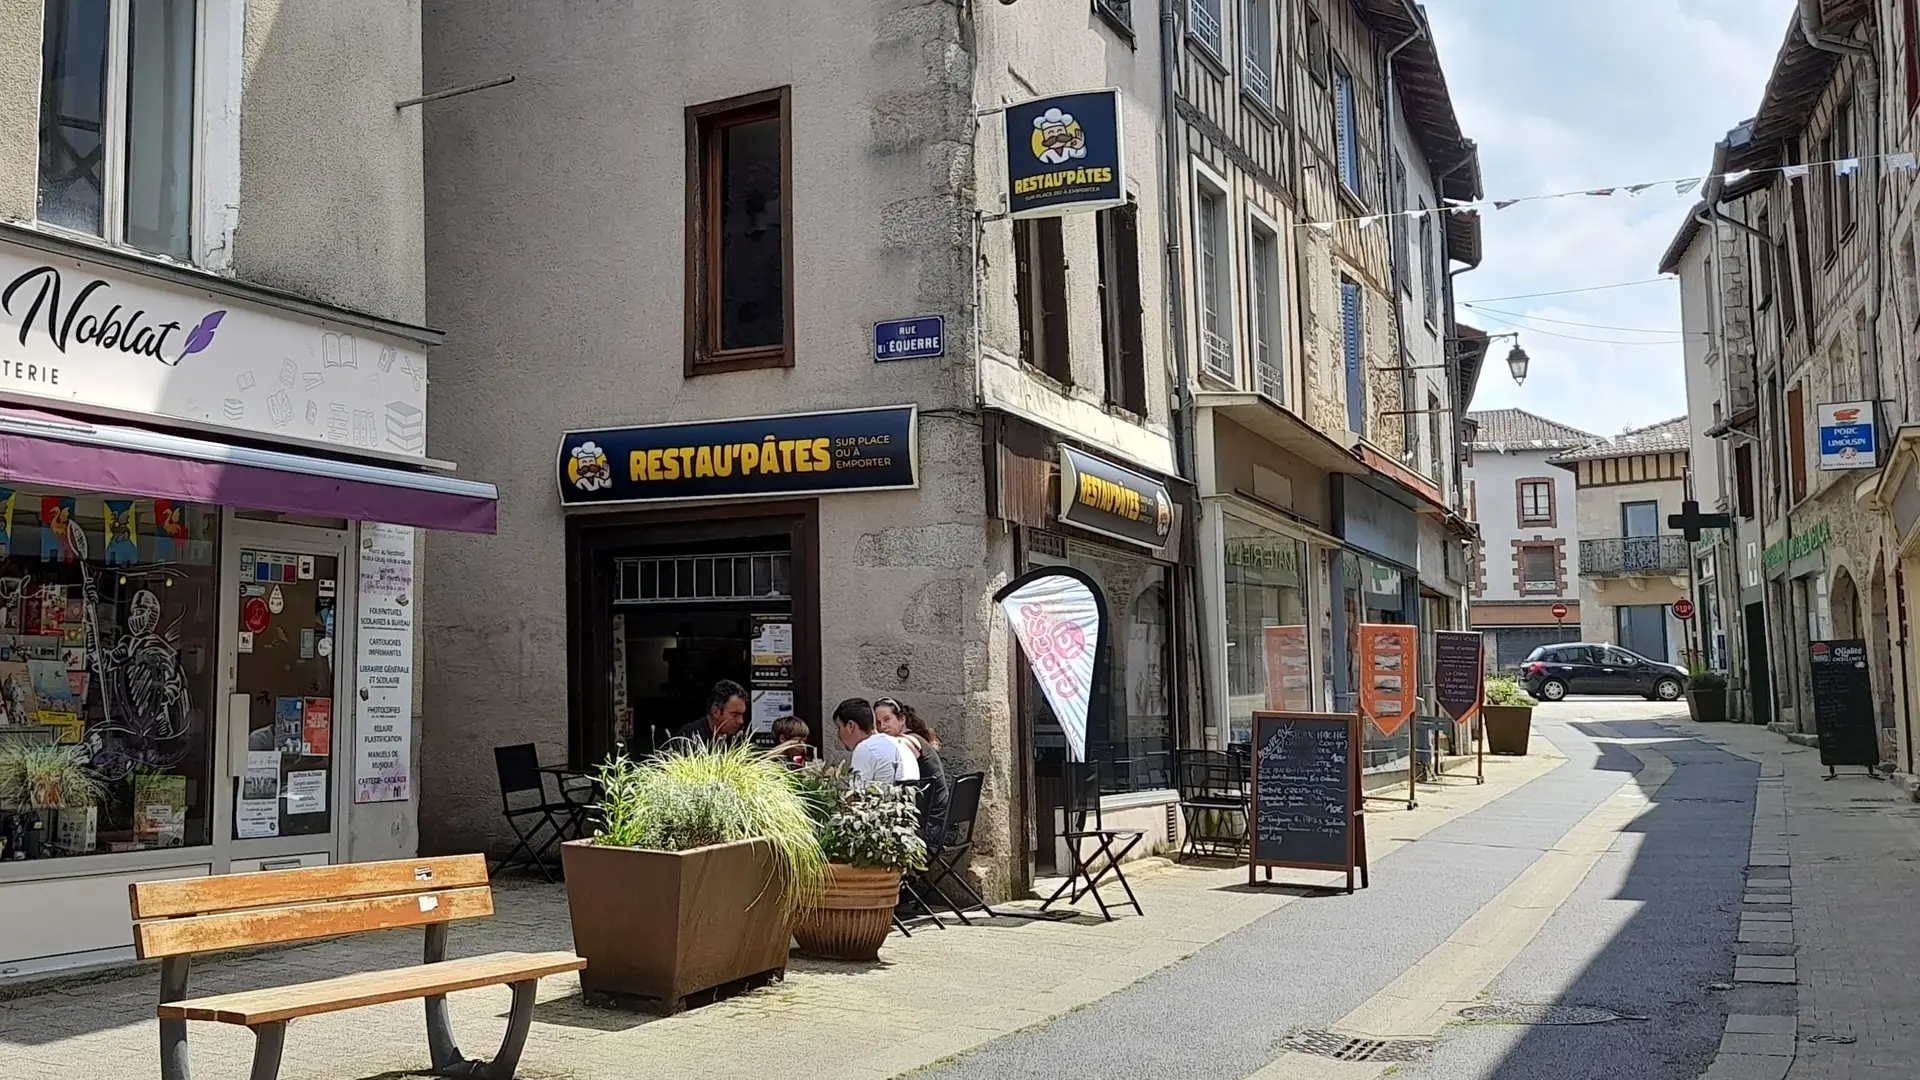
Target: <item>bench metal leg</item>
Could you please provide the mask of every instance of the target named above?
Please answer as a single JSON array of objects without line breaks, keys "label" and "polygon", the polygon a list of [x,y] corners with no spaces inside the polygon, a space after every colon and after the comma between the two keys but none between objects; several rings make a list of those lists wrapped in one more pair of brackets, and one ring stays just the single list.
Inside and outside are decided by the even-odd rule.
[{"label": "bench metal leg", "polygon": [[[186,1020],[160,1020],[159,1025],[161,1064],[161,1080],[189,1080],[189,1062]],[[164,1004],[184,999],[186,995],[190,958],[185,955],[163,958],[161,968],[161,987],[159,1002]]]},{"label": "bench metal leg", "polygon": [[490,1063],[463,1059],[454,1043],[443,996],[427,999],[429,1045],[433,1054],[433,1074],[441,1076],[474,1078],[478,1080],[512,1080],[529,1032],[534,1008],[538,980],[525,980],[509,984],[512,994],[507,1030],[497,1054]]},{"label": "bench metal leg", "polygon": [[280,1069],[287,1024],[283,1022],[263,1024],[253,1028],[256,1039],[255,1051],[250,1080],[276,1080]]}]

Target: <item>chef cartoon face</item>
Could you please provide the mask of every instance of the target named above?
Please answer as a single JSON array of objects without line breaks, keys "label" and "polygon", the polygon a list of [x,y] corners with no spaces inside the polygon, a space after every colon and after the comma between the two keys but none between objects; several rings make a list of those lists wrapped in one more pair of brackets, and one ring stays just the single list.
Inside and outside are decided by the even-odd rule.
[{"label": "chef cartoon face", "polygon": [[568,461],[567,468],[569,479],[578,489],[588,492],[612,487],[612,476],[607,457],[602,449],[594,442],[588,441],[575,448]]},{"label": "chef cartoon face", "polygon": [[1073,116],[1056,108],[1049,108],[1045,113],[1035,118],[1033,124],[1032,149],[1037,158],[1050,164],[1064,164],[1087,155],[1084,132]]}]

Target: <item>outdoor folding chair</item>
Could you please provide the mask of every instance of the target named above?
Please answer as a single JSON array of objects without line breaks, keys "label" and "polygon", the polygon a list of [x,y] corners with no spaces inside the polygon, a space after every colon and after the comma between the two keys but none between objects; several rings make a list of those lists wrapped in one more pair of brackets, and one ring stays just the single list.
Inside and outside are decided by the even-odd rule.
[{"label": "outdoor folding chair", "polygon": [[[974,909],[983,910],[989,918],[997,915],[964,874],[974,841],[974,828],[980,805],[984,773],[972,772],[954,779],[951,785],[948,813],[943,844],[929,850],[927,871],[921,878],[921,889],[945,903],[964,925],[973,925],[966,912]],[[956,896],[971,903],[964,906]]]},{"label": "outdoor folding chair", "polygon": [[[911,905],[920,914],[908,916],[916,920],[927,919],[941,929],[947,928],[934,909],[915,887],[912,875],[902,875],[900,888],[902,898],[894,916],[894,925],[906,936],[912,935],[899,912],[899,906]],[[899,781],[899,786],[912,790],[917,808],[923,819],[928,811],[932,781],[926,777],[918,780]]]},{"label": "outdoor folding chair", "polygon": [[576,825],[585,807],[562,796],[559,801],[549,801],[544,779],[547,774],[540,766],[535,744],[494,747],[497,777],[502,799],[503,816],[519,842],[494,869],[495,873],[522,867],[536,869],[545,881],[552,883],[556,880],[545,855],[553,846],[567,838],[569,826]]},{"label": "outdoor folding chair", "polygon": [[[1176,750],[1177,782],[1185,831],[1182,855],[1238,855],[1244,850],[1247,813],[1246,771],[1242,759],[1227,752],[1199,749]],[[1237,832],[1228,828],[1236,819],[1241,827]]]},{"label": "outdoor folding chair", "polygon": [[1092,895],[1105,920],[1112,921],[1111,909],[1097,889],[1110,876],[1119,883],[1137,914],[1145,914],[1123,873],[1121,862],[1144,838],[1144,830],[1104,828],[1098,772],[1082,764],[1081,774],[1069,789],[1068,826],[1063,835],[1072,865],[1067,880],[1040,906],[1043,912],[1065,895],[1069,904],[1077,903],[1082,896]]}]

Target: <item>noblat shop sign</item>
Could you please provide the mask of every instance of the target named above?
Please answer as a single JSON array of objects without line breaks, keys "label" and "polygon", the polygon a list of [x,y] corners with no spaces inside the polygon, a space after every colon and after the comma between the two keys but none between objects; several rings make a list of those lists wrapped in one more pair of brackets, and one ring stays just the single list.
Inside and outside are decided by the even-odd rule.
[{"label": "noblat shop sign", "polygon": [[234,429],[281,442],[331,444],[337,451],[422,456],[425,452],[426,357],[420,344],[357,326],[323,320],[95,262],[0,241],[0,393],[115,414],[177,419],[190,425]]}]

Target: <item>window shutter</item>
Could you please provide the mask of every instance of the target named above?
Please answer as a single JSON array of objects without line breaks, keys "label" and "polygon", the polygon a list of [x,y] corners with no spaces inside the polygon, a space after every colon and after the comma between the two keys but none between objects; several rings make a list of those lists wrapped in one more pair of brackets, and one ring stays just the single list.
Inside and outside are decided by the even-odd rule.
[{"label": "window shutter", "polygon": [[1787,448],[1792,498],[1795,503],[1804,498],[1807,490],[1806,459],[1803,386],[1797,385],[1789,390],[1787,397]]},{"label": "window shutter", "polygon": [[1342,301],[1342,316],[1346,370],[1349,422],[1351,430],[1364,435],[1366,414],[1364,376],[1362,354],[1360,290],[1356,283],[1344,280],[1341,285]]},{"label": "window shutter", "polygon": [[1039,219],[1037,223],[1039,243],[1036,255],[1039,262],[1043,370],[1063,383],[1073,382],[1068,340],[1067,271],[1061,220],[1056,217]]}]

